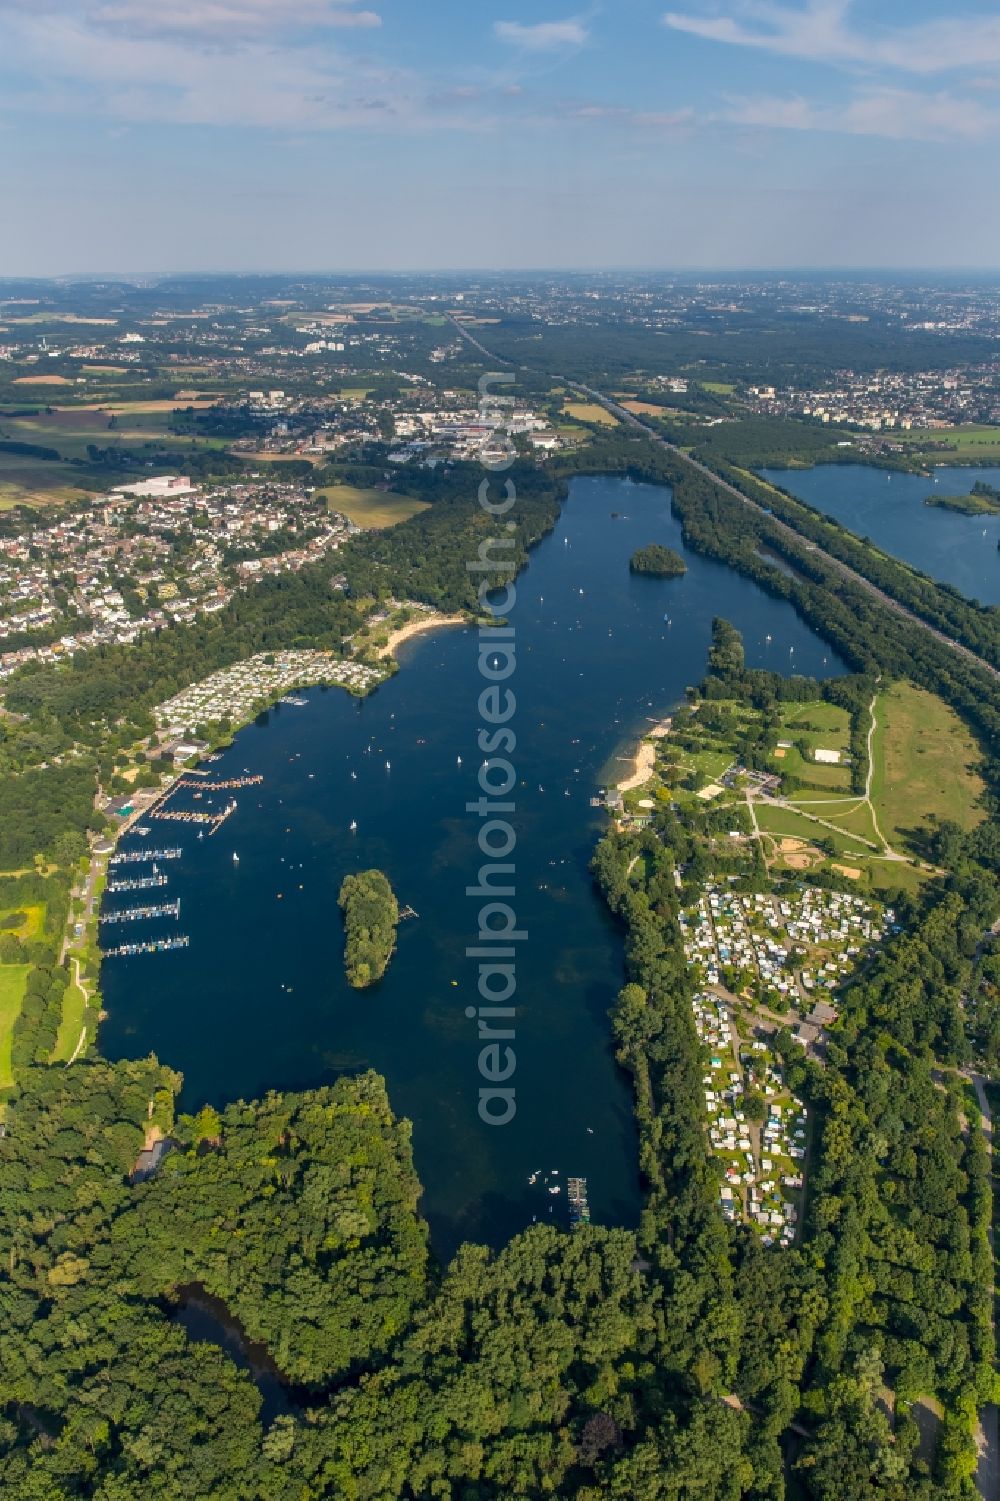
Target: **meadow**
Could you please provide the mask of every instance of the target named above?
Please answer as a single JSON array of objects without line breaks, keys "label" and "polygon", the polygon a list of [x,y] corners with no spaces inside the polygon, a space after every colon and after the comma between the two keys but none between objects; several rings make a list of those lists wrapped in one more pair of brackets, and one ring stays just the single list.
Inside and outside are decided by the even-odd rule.
[{"label": "meadow", "polygon": [[344,514],[357,526],[367,529],[384,529],[392,527],[429,508],[428,503],[406,496],[388,493],[372,488],[363,488],[339,483],[320,492],[331,510]]},{"label": "meadow", "polygon": [[980,757],[975,743],[955,713],[937,697],[906,682],[897,682],[879,697],[876,713],[877,727],[873,742],[872,797],[883,833],[890,843],[906,848],[915,830],[932,826],[934,821],[952,821],[967,831],[983,820],[984,814],[980,804],[985,785],[979,773]]}]

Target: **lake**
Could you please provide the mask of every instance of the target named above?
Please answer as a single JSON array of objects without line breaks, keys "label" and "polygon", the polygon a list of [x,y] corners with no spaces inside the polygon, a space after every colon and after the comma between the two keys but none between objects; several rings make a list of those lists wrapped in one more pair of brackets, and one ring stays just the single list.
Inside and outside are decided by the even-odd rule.
[{"label": "lake", "polygon": [[1000,489],[1000,467],[935,467],[933,478],[883,470],[872,466],[833,464],[807,469],[767,469],[760,471],[763,476],[861,536],[867,536],[880,548],[917,568],[939,582],[950,584],[968,597],[987,605],[1000,605],[1000,516],[969,516],[923,504],[930,494],[965,495],[978,479]]},{"label": "lake", "polygon": [[[518,583],[516,672],[510,683],[517,695],[517,914],[529,936],[518,957],[517,1115],[506,1128],[488,1127],[478,1118],[478,1039],[464,1008],[476,1001],[477,969],[464,950],[474,942],[479,903],[464,895],[479,869],[478,820],[464,809],[478,794],[478,633],[461,627],[414,639],[401,650],[401,672],[364,702],[335,689],[309,691],[304,708],[282,704],[243,731],[210,770],[213,780],[262,773],[262,786],[215,794],[217,806],[235,796],[239,807],[217,836],[199,840],[189,824],[157,823],[149,844],[183,846],[164,895],[181,899],[180,923],[129,923],[128,938],[178,931],[191,935],[189,950],[104,962],[101,1048],[110,1058],[156,1055],[184,1073],[183,1109],[327,1083],[339,1073],[373,1067],[386,1077],[394,1109],[413,1122],[414,1153],[435,1248],[446,1256],[465,1238],[498,1246],[536,1217],[566,1223],[565,1199],[527,1182],[534,1170],[586,1175],[594,1222],[635,1226],[641,1203],[630,1081],[615,1065],[608,1011],[623,981],[622,937],[592,886],[587,867],[606,815],[589,805],[597,789],[629,770],[621,756],[653,717],[664,716],[704,674],[712,620],[721,613],[745,634],[748,663],[824,676],[845,670],[835,654],[793,611],[729,569],[685,551],[667,490],[610,477],[576,479],[555,531],[538,546]],[[400,925],[398,949],[384,982],[368,992],[353,992],[344,980],[338,890],[347,871],[384,868],[401,900],[420,915]],[[633,576],[628,565],[633,550],[654,541],[684,552],[689,572],[674,581]]]}]

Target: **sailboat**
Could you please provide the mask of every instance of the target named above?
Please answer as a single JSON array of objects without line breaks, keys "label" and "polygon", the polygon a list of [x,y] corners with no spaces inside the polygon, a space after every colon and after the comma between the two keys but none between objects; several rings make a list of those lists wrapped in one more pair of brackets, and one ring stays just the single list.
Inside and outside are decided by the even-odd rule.
[{"label": "sailboat", "polygon": [[356,820],[352,820],[352,821],[349,827],[350,832],[354,833],[357,831],[358,825]]}]

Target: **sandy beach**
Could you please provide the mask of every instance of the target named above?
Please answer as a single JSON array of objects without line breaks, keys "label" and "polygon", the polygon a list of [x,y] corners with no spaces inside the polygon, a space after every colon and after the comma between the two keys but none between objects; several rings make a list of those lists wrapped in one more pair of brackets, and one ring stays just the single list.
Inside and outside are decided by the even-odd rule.
[{"label": "sandy beach", "polygon": [[667,719],[656,725],[639,743],[635,753],[632,775],[618,784],[618,791],[624,793],[638,789],[647,783],[654,773],[656,761],[656,741],[663,738],[669,734],[672,721]]},{"label": "sandy beach", "polygon": [[460,614],[447,615],[437,612],[419,615],[391,633],[385,646],[379,649],[378,655],[381,659],[393,656],[400,645],[413,637],[428,631],[449,626],[468,624],[466,617]]}]

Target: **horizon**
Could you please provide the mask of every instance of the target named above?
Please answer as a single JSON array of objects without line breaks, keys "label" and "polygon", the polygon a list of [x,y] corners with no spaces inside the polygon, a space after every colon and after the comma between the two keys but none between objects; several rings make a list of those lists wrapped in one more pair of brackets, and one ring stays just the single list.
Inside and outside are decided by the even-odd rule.
[{"label": "horizon", "polygon": [[0,277],[101,277],[108,265],[173,266],[170,275],[266,273],[277,264],[303,276],[325,262],[401,275],[419,268],[560,269],[684,267],[715,273],[729,269],[737,241],[743,270],[809,269],[994,272],[1000,229],[1000,202],[980,189],[991,177],[1000,129],[1000,23],[989,0],[965,0],[961,14],[947,14],[938,0],[774,0],[638,0],[538,8],[501,0],[475,10],[444,0],[417,14],[400,0],[224,0],[204,7],[168,0],[152,9],[133,0],[0,0],[0,129],[19,137],[0,165],[0,188],[16,231],[0,252]]}]

